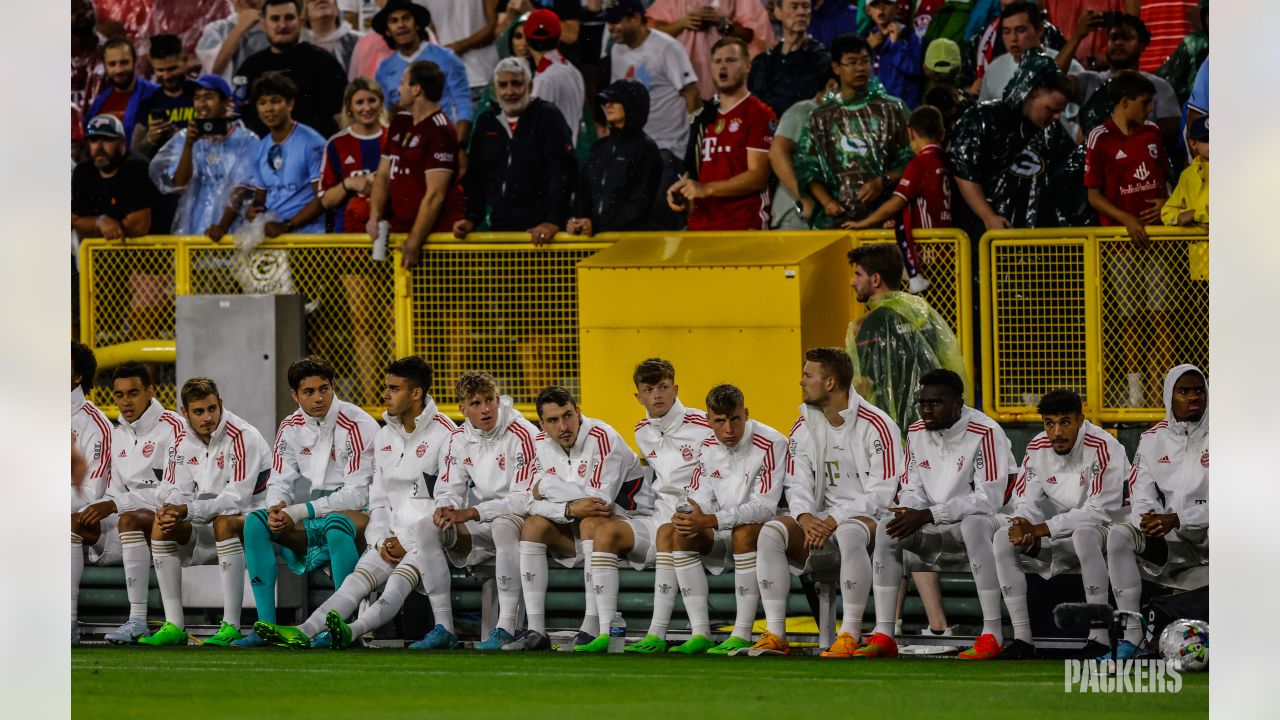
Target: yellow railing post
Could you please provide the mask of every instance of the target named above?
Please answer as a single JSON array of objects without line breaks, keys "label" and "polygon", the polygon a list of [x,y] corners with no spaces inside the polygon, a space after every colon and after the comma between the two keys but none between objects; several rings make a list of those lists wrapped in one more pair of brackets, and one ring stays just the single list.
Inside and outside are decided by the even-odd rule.
[{"label": "yellow railing post", "polygon": [[1091,275],[1093,282],[1086,282],[1084,311],[1087,341],[1085,347],[1086,365],[1088,369],[1086,375],[1085,414],[1091,421],[1098,422],[1104,404],[1103,381],[1101,313],[1101,267],[1098,236],[1091,231],[1084,242],[1084,265],[1087,275]]},{"label": "yellow railing post", "polygon": [[980,334],[982,351],[981,360],[983,407],[986,413],[994,419],[999,420],[996,407],[996,363],[995,348],[999,346],[994,341],[994,336],[997,331],[993,319],[992,295],[994,286],[992,274],[994,265],[992,255],[994,251],[992,237],[988,234],[984,234],[979,241],[980,287]]}]

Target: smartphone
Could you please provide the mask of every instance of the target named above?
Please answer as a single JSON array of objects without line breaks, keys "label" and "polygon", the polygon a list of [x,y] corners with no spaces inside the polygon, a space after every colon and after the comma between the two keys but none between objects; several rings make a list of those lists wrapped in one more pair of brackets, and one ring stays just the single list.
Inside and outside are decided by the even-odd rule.
[{"label": "smartphone", "polygon": [[224,118],[205,118],[196,121],[197,132],[198,136],[225,135],[228,129],[228,119]]},{"label": "smartphone", "polygon": [[169,112],[166,110],[151,110],[148,115],[150,122],[154,123],[161,122],[167,122],[169,118]]},{"label": "smartphone", "polygon": [[1120,20],[1125,13],[1114,11],[1105,11],[1101,13],[1101,25],[1108,28],[1115,27],[1120,24]]}]

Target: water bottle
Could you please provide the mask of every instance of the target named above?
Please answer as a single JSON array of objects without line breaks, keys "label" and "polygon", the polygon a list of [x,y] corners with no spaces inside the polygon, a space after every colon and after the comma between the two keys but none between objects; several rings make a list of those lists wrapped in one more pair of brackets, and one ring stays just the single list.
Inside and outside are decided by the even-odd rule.
[{"label": "water bottle", "polygon": [[387,260],[387,255],[389,236],[389,222],[384,220],[378,223],[378,235],[373,245],[372,252],[372,260],[379,262]]},{"label": "water bottle", "polygon": [[687,501],[685,501],[676,508],[676,512],[679,514],[688,514],[692,512],[693,508],[692,504]]},{"label": "water bottle", "polygon": [[626,627],[626,622],[620,612],[616,612],[610,624],[609,631],[609,640],[607,650],[608,653],[622,653],[625,647]]}]

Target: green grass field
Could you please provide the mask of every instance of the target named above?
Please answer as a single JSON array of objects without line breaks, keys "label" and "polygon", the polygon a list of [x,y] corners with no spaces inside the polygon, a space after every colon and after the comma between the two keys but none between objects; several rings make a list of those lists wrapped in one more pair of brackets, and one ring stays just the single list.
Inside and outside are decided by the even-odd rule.
[{"label": "green grass field", "polygon": [[877,661],[831,661],[814,657],[756,658],[613,656],[585,657],[559,653],[520,654],[471,652],[433,653],[379,649],[347,651],[222,650],[196,647],[167,649],[84,647],[72,649],[72,716],[78,718],[162,717],[205,718],[379,718],[419,717],[446,718],[685,717],[691,710],[715,718],[734,712],[763,717],[843,717],[862,711],[889,717],[1068,718],[1203,717],[1208,715],[1208,674],[1184,675],[1180,694],[1065,694],[1063,662],[983,663],[917,658]]}]

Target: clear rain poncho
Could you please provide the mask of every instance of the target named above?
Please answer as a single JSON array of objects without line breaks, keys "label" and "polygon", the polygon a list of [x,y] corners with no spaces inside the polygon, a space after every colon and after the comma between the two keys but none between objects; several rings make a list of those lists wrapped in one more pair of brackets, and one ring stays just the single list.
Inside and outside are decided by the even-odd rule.
[{"label": "clear rain poncho", "polygon": [[[186,129],[177,132],[159,151],[149,164],[149,176],[157,188],[164,194],[182,192],[171,232],[180,235],[202,235],[223,213],[236,186],[249,184],[253,171],[253,162],[259,138],[237,121],[231,124],[231,131],[223,139],[198,138],[192,149],[193,173],[185,188],[178,187],[171,181],[180,161],[186,135]],[[232,232],[239,226],[241,219],[237,216],[227,231]]]},{"label": "clear rain poncho", "polygon": [[854,386],[862,396],[891,416],[904,434],[918,416],[916,405],[920,378],[931,369],[946,368],[959,374],[966,386],[966,403],[972,405],[972,388],[958,341],[946,322],[922,297],[895,291],[870,299],[867,304],[869,314],[849,325],[845,346],[854,364]]}]

